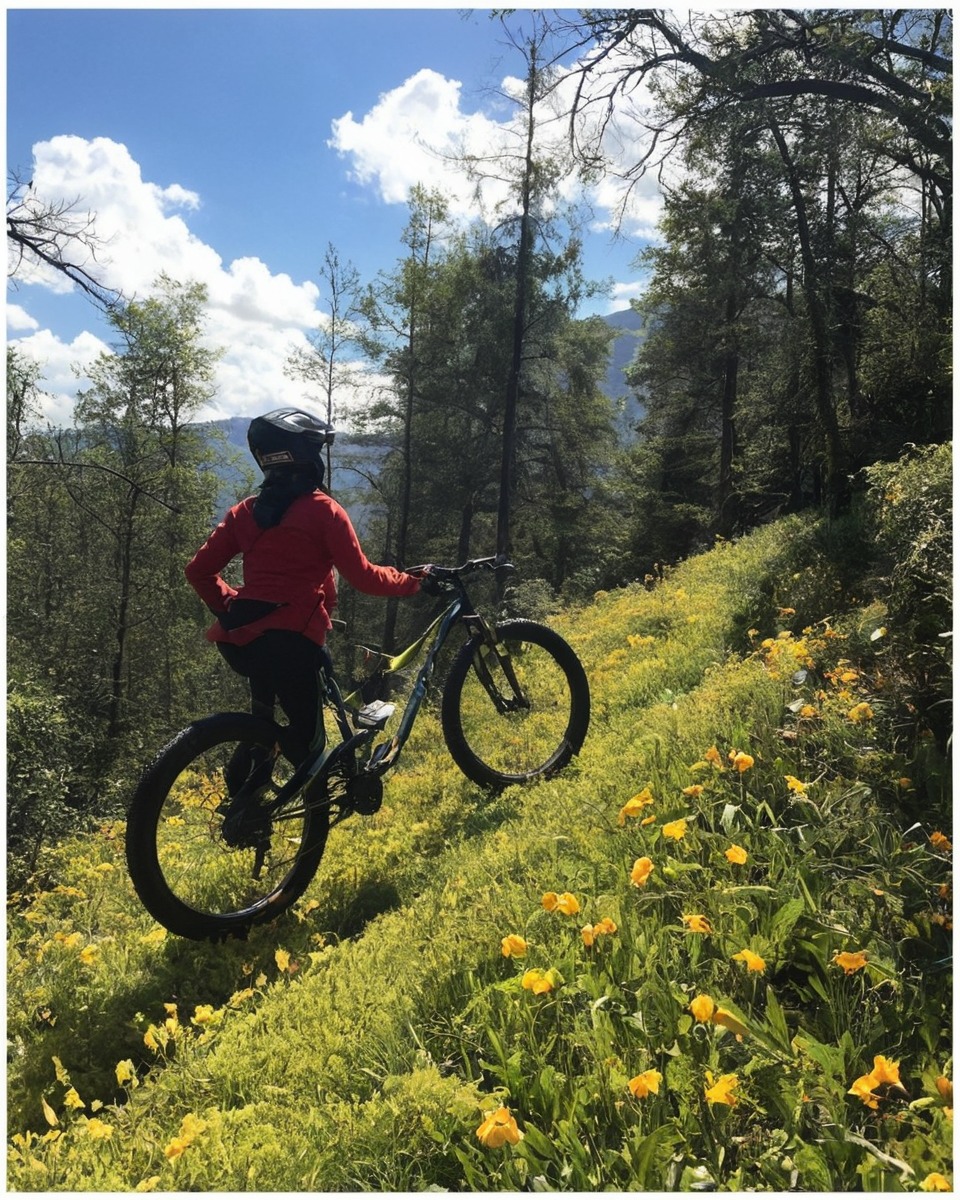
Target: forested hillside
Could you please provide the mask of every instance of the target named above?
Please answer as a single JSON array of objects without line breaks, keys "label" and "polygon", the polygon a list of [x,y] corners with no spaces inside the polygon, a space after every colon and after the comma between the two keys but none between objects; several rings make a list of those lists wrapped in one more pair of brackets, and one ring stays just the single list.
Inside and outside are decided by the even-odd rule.
[{"label": "forested hillside", "polygon": [[552,618],[588,667],[595,719],[577,763],[553,781],[491,797],[467,783],[449,761],[435,718],[420,723],[376,817],[354,819],[333,834],[318,877],[292,913],[241,942],[209,946],[167,936],[139,907],[123,868],[121,821],[42,851],[29,884],[12,898],[8,963],[10,1186],[27,1190],[723,1190],[890,1191],[949,1187],[952,1133],[951,982],[951,807],[942,710],[948,699],[950,461],[947,449],[875,472],[863,508],[839,522],[793,517],[692,559],[657,583],[610,591]]},{"label": "forested hillside", "polygon": [[[509,195],[501,210],[464,226],[440,192],[413,187],[395,261],[364,281],[334,247],[305,247],[304,275],[318,268],[325,319],[285,364],[318,415],[337,421],[349,407],[355,440],[332,448],[327,479],[355,513],[369,559],[404,566],[504,553],[518,569],[490,600],[492,611],[554,622],[581,655],[595,698],[591,734],[574,766],[554,781],[490,798],[454,773],[432,717],[419,724],[378,816],[337,830],[316,882],[292,915],[240,945],[190,946],[164,934],[135,904],[120,854],[127,805],[145,762],[197,715],[247,706],[246,688],[202,637],[210,619],[182,572],[230,498],[258,487],[237,416],[224,438],[202,418],[231,408],[216,391],[210,296],[202,282],[161,276],[135,300],[88,292],[105,309],[113,345],[91,367],[68,428],[43,421],[44,364],[7,351],[7,740],[11,1185],[27,1190],[669,1189],[941,1190],[950,1174],[950,852],[952,384],[952,18],[948,9],[756,10],[719,14],[627,9],[538,14],[516,75],[517,153],[490,165]],[[571,165],[626,194],[659,179],[663,219],[633,264],[635,355],[624,364],[618,330],[599,315],[561,183]],[[355,641],[395,650],[424,627],[428,599],[383,602],[342,588],[332,649],[341,678],[352,676]],[[7,212],[17,251],[74,280],[71,231],[19,188]],[[565,156],[537,133],[564,96]],[[546,41],[570,47],[569,68],[546,67]]]}]

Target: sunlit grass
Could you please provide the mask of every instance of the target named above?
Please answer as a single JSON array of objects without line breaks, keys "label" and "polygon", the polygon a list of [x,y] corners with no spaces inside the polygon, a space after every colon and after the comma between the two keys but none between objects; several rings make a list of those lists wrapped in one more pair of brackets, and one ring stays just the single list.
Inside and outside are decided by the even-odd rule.
[{"label": "sunlit grass", "polygon": [[684,564],[655,587],[628,587],[554,621],[587,665],[595,706],[590,735],[575,765],[552,781],[490,797],[478,791],[453,768],[431,711],[417,725],[378,814],[334,831],[316,881],[287,917],[241,941],[214,947],[181,942],[153,924],[138,906],[122,869],[122,828],[112,825],[46,853],[28,890],[11,901],[9,956],[9,1186],[23,1190],[691,1190],[931,1190],[952,1179],[952,1062],[950,1057],[951,831],[943,767],[929,738],[905,736],[890,624],[880,604],[854,603],[823,562],[808,572],[816,528],[791,520]]}]

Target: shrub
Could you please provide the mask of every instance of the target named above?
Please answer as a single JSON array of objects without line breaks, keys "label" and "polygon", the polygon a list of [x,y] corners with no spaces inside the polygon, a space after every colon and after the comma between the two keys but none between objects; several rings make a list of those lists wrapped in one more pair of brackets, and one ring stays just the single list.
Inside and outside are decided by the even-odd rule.
[{"label": "shrub", "polygon": [[61,698],[40,682],[11,681],[8,692],[7,719],[7,841],[10,873],[13,883],[31,870],[42,842],[50,833],[57,840],[76,828],[77,814],[68,805],[72,742]]}]

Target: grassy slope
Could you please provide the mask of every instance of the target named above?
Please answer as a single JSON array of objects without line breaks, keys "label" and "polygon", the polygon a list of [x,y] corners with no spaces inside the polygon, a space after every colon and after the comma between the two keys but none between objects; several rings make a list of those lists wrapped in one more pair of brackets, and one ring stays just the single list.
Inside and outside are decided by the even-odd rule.
[{"label": "grassy slope", "polygon": [[[934,754],[896,741],[904,705],[884,660],[883,607],[854,602],[850,554],[833,559],[821,528],[793,519],[685,563],[654,589],[628,588],[554,621],[588,666],[594,701],[592,732],[576,765],[554,781],[488,799],[455,772],[433,721],[422,721],[376,817],[353,821],[335,834],[318,878],[293,914],[243,942],[215,948],[166,937],[140,910],[125,877],[116,827],[48,853],[31,895],[14,899],[9,953],[11,1188],[56,1190],[457,1190],[685,1188],[711,1180],[722,1188],[913,1189],[933,1171],[949,1174],[947,954],[940,890],[949,877],[947,855],[927,840],[947,818]],[[474,1135],[484,1111],[506,1104],[525,1135],[518,1145],[485,1149]],[[847,1091],[879,1055],[900,1063],[901,1085],[875,1085],[876,1109]],[[704,993],[741,1020],[741,1032],[692,1018],[689,1002]],[[737,1076],[735,1107],[706,1102],[707,1073]],[[572,892],[581,911],[567,917],[540,904],[545,892]],[[521,985],[527,969],[555,970],[553,990],[537,996]],[[627,1082],[646,1069],[660,1072],[659,1091],[637,1100]],[[868,967],[846,976],[833,954],[865,949]],[[512,932],[530,943],[525,960],[504,958],[500,940]],[[586,948],[579,929],[607,917],[618,927]],[[656,864],[645,886],[631,884],[631,865],[643,855]],[[654,803],[618,821],[621,806],[647,787]],[[696,913],[710,921],[711,935],[686,932],[681,918]],[[731,957],[746,948],[764,958],[762,973]],[[664,823],[687,819],[682,840],[666,838]],[[748,752],[754,765],[737,772],[728,753]],[[749,854],[739,867],[724,856],[733,842]],[[723,771],[702,757],[716,745]]]}]

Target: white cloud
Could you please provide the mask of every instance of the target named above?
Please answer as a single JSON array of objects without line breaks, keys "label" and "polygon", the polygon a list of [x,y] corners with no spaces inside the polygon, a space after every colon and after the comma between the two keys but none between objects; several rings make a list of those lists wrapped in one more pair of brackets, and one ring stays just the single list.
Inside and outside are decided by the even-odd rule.
[{"label": "white cloud", "polygon": [[611,296],[609,303],[608,312],[616,312],[629,307],[630,301],[642,297],[647,285],[645,281],[631,281],[627,282],[618,282],[613,285]]},{"label": "white cloud", "polygon": [[44,417],[55,426],[65,426],[71,424],[76,393],[91,385],[86,372],[100,354],[110,352],[109,346],[91,333],[83,332],[67,344],[49,330],[39,330],[29,336],[13,340],[10,344],[17,347],[23,354],[37,362],[43,374],[39,385],[42,390],[41,407]]},{"label": "white cloud", "polygon": [[39,322],[23,309],[20,305],[8,304],[6,310],[7,328],[11,333],[23,330],[34,331],[39,330]]},{"label": "white cloud", "polygon": [[[385,203],[406,203],[411,187],[417,184],[438,188],[450,197],[452,214],[467,217],[478,216],[474,188],[457,158],[464,154],[490,158],[516,152],[523,144],[524,129],[523,100],[525,81],[511,76],[501,80],[500,93],[516,101],[500,120],[480,112],[468,113],[461,106],[461,84],[425,68],[379,98],[375,106],[358,119],[351,111],[333,121],[329,145],[350,162],[354,180],[374,188]],[[570,166],[557,191],[567,201],[586,200],[599,214],[592,228],[601,233],[618,227],[628,236],[652,237],[663,203],[655,171],[628,189],[611,174],[585,187]],[[537,109],[538,144],[542,153],[568,160],[568,127],[566,112],[578,80],[569,74]],[[616,111],[606,125],[602,145],[611,162],[627,166],[642,158],[649,136],[638,116],[637,97],[633,97],[631,112]],[[481,190],[484,211],[488,213],[511,197],[506,183],[485,178]],[[585,141],[599,135],[594,114],[588,110],[581,125]]]},{"label": "white cloud", "polygon": [[[86,139],[64,135],[34,145],[33,194],[47,203],[75,203],[74,216],[81,221],[88,214],[99,246],[96,259],[80,260],[106,286],[120,291],[126,298],[145,298],[162,271],[175,280],[200,282],[208,288],[207,341],[227,351],[217,368],[217,396],[200,417],[250,415],[269,407],[303,400],[303,388],[284,376],[284,365],[293,347],[305,344],[305,332],[317,328],[324,317],[318,307],[320,293],[313,281],[298,283],[285,274],[275,274],[258,258],[244,257],[225,265],[216,251],[193,234],[182,214],[200,208],[202,198],[179,183],[160,184],[143,180],[141,169],[126,147],[107,138]],[[34,320],[34,337],[22,340],[23,349],[47,363],[44,386],[56,394],[47,414],[62,421],[78,385],[63,368],[68,360],[99,341],[90,334],[64,345],[51,331],[40,331]],[[64,292],[72,287],[61,273],[35,271],[18,273],[18,282]],[[32,321],[22,307],[16,320]]]},{"label": "white cloud", "polygon": [[465,114],[460,107],[461,82],[447,79],[431,69],[422,69],[396,88],[382,94],[374,107],[358,121],[351,111],[332,121],[333,135],[328,144],[352,162],[352,175],[361,184],[375,184],[381,199],[388,203],[406,203],[410,189],[417,184],[442,189],[450,197],[455,214],[474,215],[473,186],[455,160],[465,152],[481,152],[502,141],[502,127],[482,114]]}]

